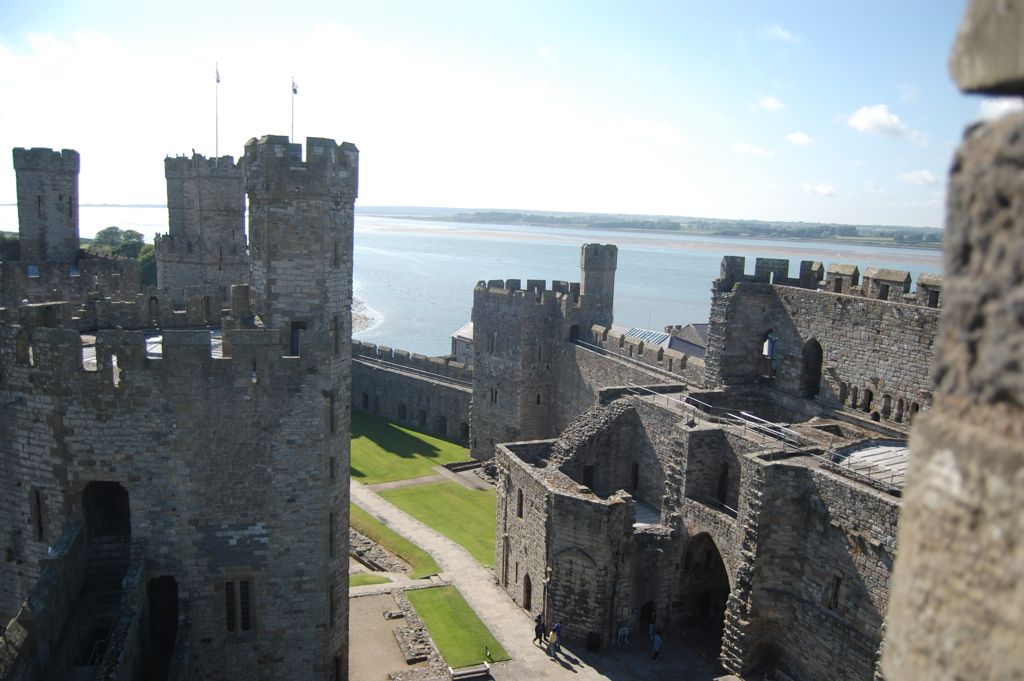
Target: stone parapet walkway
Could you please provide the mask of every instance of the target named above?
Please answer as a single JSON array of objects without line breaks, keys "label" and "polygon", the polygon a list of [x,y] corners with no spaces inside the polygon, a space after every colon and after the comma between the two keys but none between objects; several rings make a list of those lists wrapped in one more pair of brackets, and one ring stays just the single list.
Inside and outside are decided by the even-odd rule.
[{"label": "stone parapet walkway", "polygon": [[[553,660],[539,647],[533,644],[533,616],[519,608],[495,582],[492,571],[482,566],[461,546],[386,501],[369,488],[353,482],[351,486],[351,500],[381,521],[431,554],[441,568],[438,583],[445,582],[455,585],[480,618],[513,658],[510,662],[496,664],[491,668],[495,681],[535,681],[539,679],[560,679],[630,681],[665,679],[676,681],[703,681],[736,679],[717,672],[717,665],[703,659],[671,638],[665,639],[665,653],[657,660],[651,660],[646,640],[634,642],[631,646],[599,655],[577,652],[573,642],[564,647],[558,661]],[[390,585],[372,585],[361,589],[384,591]],[[403,584],[396,582],[390,588],[403,588]],[[416,587],[427,580],[415,580]],[[353,590],[352,595],[362,592]]]}]

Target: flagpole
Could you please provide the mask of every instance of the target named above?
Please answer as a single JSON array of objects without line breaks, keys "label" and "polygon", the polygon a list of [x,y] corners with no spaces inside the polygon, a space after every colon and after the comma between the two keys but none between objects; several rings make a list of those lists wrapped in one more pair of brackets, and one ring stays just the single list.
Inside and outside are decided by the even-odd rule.
[{"label": "flagpole", "polygon": [[291,81],[291,135],[290,139],[294,144],[294,100],[296,92],[296,87],[294,79],[294,76],[292,76]]},{"label": "flagpole", "polygon": [[220,82],[219,69],[219,63],[215,63],[215,78],[216,82],[215,87],[215,159],[219,158],[219,86]]}]

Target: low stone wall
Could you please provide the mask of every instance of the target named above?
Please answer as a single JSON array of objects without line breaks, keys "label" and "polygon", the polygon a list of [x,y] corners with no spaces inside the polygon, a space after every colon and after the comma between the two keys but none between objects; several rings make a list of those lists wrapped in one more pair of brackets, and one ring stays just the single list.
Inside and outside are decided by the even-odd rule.
[{"label": "low stone wall", "polygon": [[27,681],[37,679],[55,654],[68,617],[74,612],[74,606],[80,595],[84,584],[88,554],[86,545],[84,528],[81,522],[73,521],[57,541],[50,556],[42,560],[42,570],[38,581],[15,618],[9,622],[0,638],[0,679],[7,681]]},{"label": "low stone wall", "polygon": [[[472,373],[462,365],[409,354],[398,355],[399,363],[394,362],[395,357],[387,354],[387,360],[379,360],[363,346],[357,349],[353,343],[352,382],[352,407],[357,410],[378,415],[389,420],[463,444],[469,444],[469,424],[470,404],[473,398],[471,383],[463,383],[460,378]],[[436,368],[436,372],[429,373],[420,367]]]}]

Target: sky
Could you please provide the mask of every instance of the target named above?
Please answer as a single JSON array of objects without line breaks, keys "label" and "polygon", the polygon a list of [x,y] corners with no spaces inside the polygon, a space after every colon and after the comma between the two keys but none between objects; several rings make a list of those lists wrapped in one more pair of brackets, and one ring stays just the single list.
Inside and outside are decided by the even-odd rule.
[{"label": "sky", "polygon": [[[37,2],[0,5],[0,146],[72,148],[81,152],[81,203],[165,203],[164,156],[196,153],[240,156],[249,137],[290,133],[293,77],[295,138],[326,137],[353,142],[361,149],[359,206],[397,205],[597,212],[942,227],[945,177],[962,130],[973,121],[1019,107],[1020,102],[959,94],[948,75],[947,61],[966,2],[946,0],[772,1],[524,0],[505,2],[294,0],[267,8],[256,2]],[[14,171],[9,161],[0,168],[0,203],[15,202]]]}]

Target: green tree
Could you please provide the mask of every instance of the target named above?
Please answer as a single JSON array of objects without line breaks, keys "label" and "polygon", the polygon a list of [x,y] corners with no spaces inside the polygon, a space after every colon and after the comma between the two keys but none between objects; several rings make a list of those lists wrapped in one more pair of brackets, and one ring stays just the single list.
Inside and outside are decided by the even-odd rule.
[{"label": "green tree", "polygon": [[144,244],[139,251],[137,258],[140,269],[141,286],[156,286],[157,282],[157,271],[155,257],[155,248],[153,244]]}]

